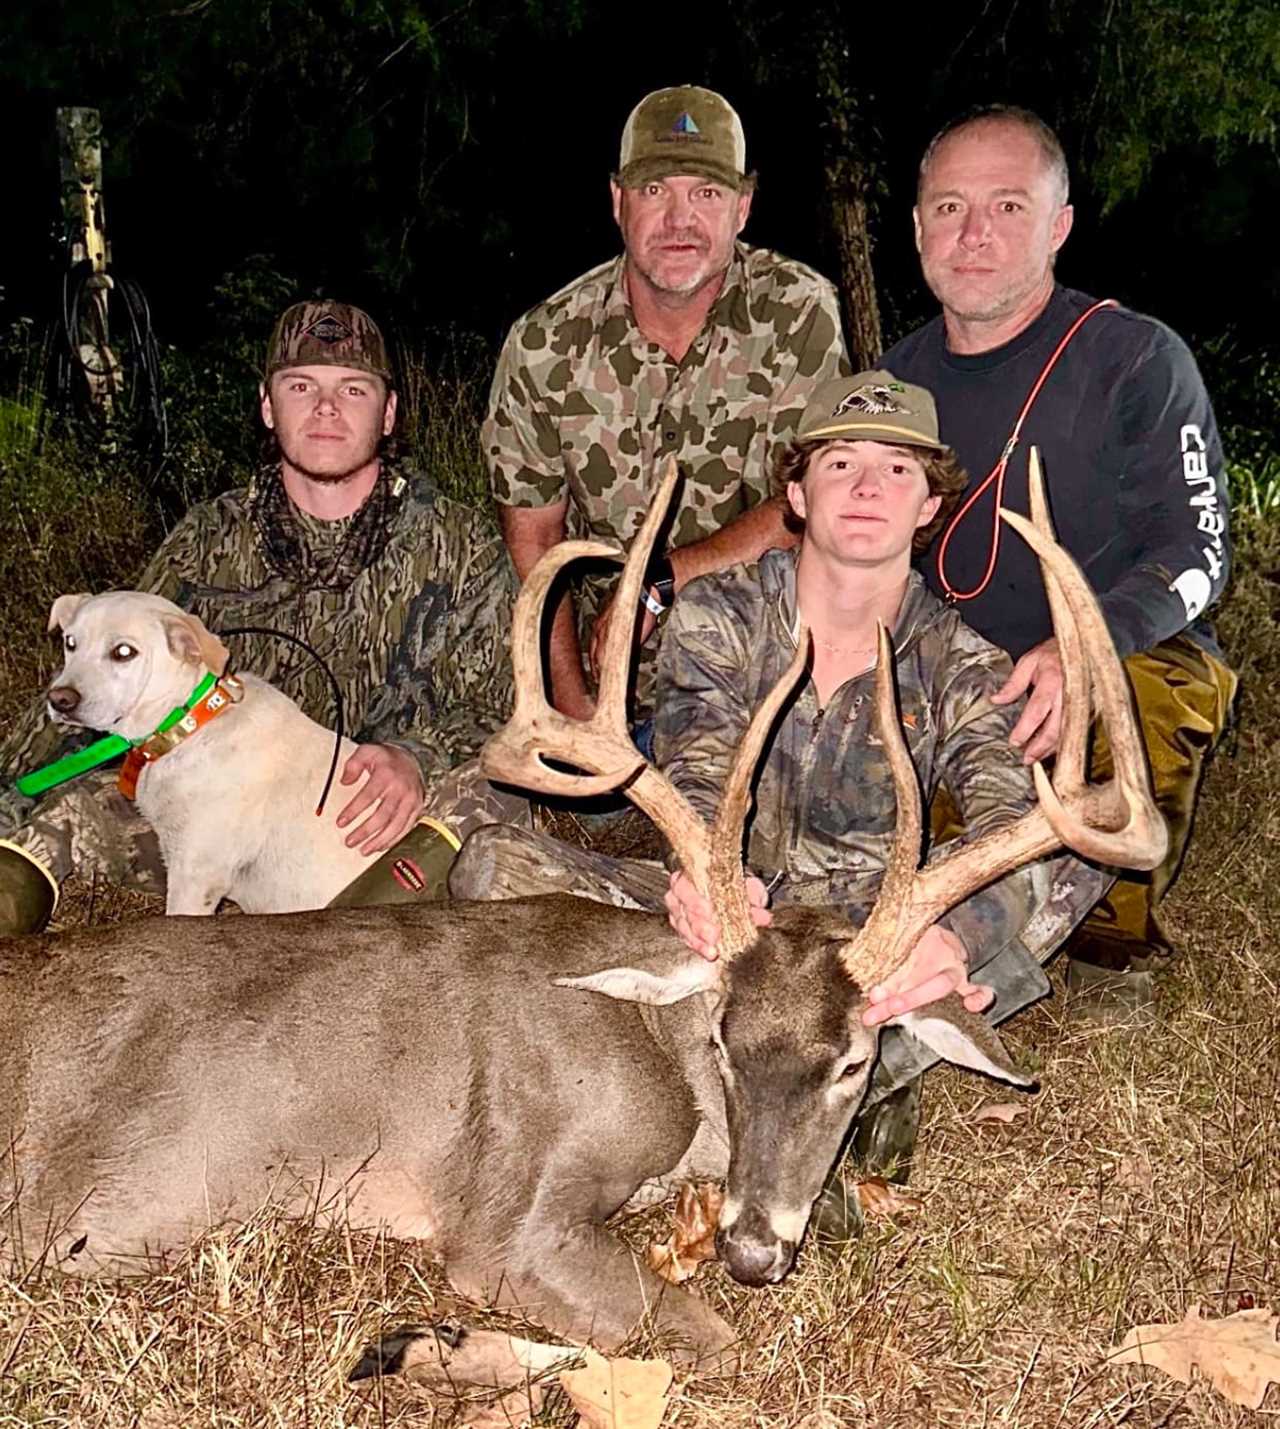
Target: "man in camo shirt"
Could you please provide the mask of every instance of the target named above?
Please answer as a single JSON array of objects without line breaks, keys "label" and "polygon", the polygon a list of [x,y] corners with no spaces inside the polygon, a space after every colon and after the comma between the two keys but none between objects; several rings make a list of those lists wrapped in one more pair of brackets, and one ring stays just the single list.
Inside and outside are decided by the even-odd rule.
[{"label": "man in camo shirt", "polygon": [[[505,538],[521,580],[543,552],[569,534],[630,544],[643,518],[661,466],[675,456],[685,476],[663,556],[655,561],[641,622],[642,655],[636,686],[637,715],[650,709],[658,641],[650,639],[659,616],[686,581],[793,541],[768,486],[772,460],[790,439],[815,387],[847,370],[835,291],[829,282],[806,266],[736,241],[750,212],[755,178],[746,172],[744,136],[738,116],[721,96],[694,85],[652,92],[634,109],[625,127],[611,200],[626,251],[567,286],[514,324],[499,361],[481,437]],[[553,698],[565,714],[585,715],[593,706],[580,652],[587,647],[593,668],[603,640],[615,574],[590,577],[576,592],[577,620],[567,602],[557,611],[549,657]]]},{"label": "man in camo shirt", "polygon": [[[430,891],[438,892],[460,838],[485,818],[512,814],[513,800],[498,800],[473,765],[452,773],[504,719],[510,707],[509,628],[514,579],[498,533],[480,514],[443,496],[427,477],[402,470],[383,453],[397,416],[387,351],[378,327],[360,309],[327,300],[297,304],[281,316],[269,345],[260,409],[279,451],[248,486],[192,508],[162,544],[137,582],[199,616],[213,631],[259,626],[303,639],[321,655],[342,691],[346,727],[360,746],[341,770],[333,797],[343,797],[347,843],[369,855],[372,866],[342,898],[383,901],[398,886],[376,857],[408,836]],[[162,892],[165,876],[154,833],[116,788],[114,770],[90,773],[53,790],[35,806],[11,789],[13,778],[75,747],[64,728],[51,724],[42,698],[17,725],[0,752],[5,788],[0,805],[0,934],[36,930],[50,917],[60,884],[75,868],[98,870],[114,882]],[[249,634],[228,639],[235,664],[277,685],[319,723],[332,726],[336,715],[328,676],[308,654],[285,641]]]}]

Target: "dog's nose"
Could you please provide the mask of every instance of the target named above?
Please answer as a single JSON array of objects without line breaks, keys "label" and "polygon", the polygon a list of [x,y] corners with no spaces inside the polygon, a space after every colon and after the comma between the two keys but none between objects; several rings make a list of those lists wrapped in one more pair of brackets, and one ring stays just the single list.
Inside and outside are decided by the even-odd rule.
[{"label": "dog's nose", "polygon": [[79,691],[71,686],[56,686],[50,689],[48,696],[48,702],[59,714],[70,714],[75,710],[80,702],[81,697]]}]

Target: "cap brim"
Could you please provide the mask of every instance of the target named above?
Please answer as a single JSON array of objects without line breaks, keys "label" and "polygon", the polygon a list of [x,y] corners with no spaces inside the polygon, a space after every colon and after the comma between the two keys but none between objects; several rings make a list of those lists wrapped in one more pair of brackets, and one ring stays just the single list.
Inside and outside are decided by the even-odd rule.
[{"label": "cap brim", "polygon": [[930,438],[912,429],[874,421],[856,424],[845,421],[828,423],[810,430],[797,433],[797,439],[803,441],[847,437],[857,440],[876,440],[892,444],[925,447],[936,450],[945,450],[945,444],[936,439]]},{"label": "cap brim", "polygon": [[617,182],[624,187],[637,187],[653,180],[678,175],[691,175],[709,178],[738,191],[747,183],[747,176],[709,159],[701,160],[686,152],[669,156],[653,156],[632,161],[617,174]]}]

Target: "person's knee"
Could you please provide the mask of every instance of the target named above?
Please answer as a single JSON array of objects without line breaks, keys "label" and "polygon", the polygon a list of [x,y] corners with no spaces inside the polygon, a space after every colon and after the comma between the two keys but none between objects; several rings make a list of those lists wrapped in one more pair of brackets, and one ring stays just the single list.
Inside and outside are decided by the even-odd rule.
[{"label": "person's knee", "polygon": [[489,824],[477,828],[466,838],[449,872],[448,888],[451,898],[476,901],[498,899],[513,895],[506,890],[502,874],[505,867],[509,865],[514,851],[522,846],[519,831],[503,824]]}]

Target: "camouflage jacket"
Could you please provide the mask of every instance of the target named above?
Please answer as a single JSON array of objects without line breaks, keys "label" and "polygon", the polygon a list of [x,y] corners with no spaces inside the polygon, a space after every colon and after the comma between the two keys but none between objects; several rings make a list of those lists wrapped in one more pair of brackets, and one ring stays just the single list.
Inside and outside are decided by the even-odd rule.
[{"label": "camouflage jacket", "polygon": [[[416,475],[392,490],[385,546],[345,589],[314,589],[276,573],[268,562],[252,511],[254,485],[192,507],[157,550],[138,580],[138,588],[157,592],[198,615],[214,632],[244,625],[276,629],[305,640],[324,658],[342,691],[346,732],[358,741],[399,744],[414,756],[428,786],[455,764],[469,757],[510,712],[509,633],[515,577],[492,520],[441,495],[430,480]],[[334,697],[327,677],[307,653],[284,641],[253,635],[228,638],[233,667],[255,672],[291,696],[308,715],[329,728],[335,724]],[[6,783],[85,741],[48,722],[42,699],[19,720],[0,753]],[[324,522],[294,510],[299,537],[312,560],[339,552],[351,520]],[[16,793],[5,789],[5,820],[21,817]]]},{"label": "camouflage jacket", "polygon": [[[874,670],[846,681],[820,709],[814,684],[807,679],[779,722],[757,779],[755,813],[749,829],[748,864],[775,888],[775,900],[839,904],[860,926],[871,906],[889,855],[897,820],[889,762],[873,728]],[[674,603],[662,649],[656,729],[656,760],[706,820],[713,817],[734,750],[754,710],[781,677],[796,649],[795,551],[769,551],[759,560],[691,581]],[[906,740],[927,800],[944,785],[956,805],[968,841],[1017,818],[1036,803],[1032,778],[1007,740],[1019,709],[992,705],[987,697],[1012,668],[1008,656],[981,638],[931,593],[913,571],[893,633],[901,715]],[[1048,989],[1038,965],[1104,890],[1110,879],[1064,854],[1020,870],[968,898],[943,921],[964,941],[975,969],[1005,956],[1006,968],[982,979],[997,986],[1005,1016]]]},{"label": "camouflage jacket", "polygon": [[[623,256],[599,266],[542,303],[513,326],[499,358],[481,437],[496,502],[506,506],[539,507],[569,500],[568,533],[629,544],[644,518],[663,458],[677,456],[684,476],[668,544],[677,548],[713,534],[768,496],[773,459],[790,440],[814,387],[848,371],[835,289],[815,271],[772,252],[738,244],[721,291],[692,347],[679,364],[638,330],[626,295]],[[616,579],[613,572],[586,580],[579,601],[579,626],[585,634]],[[651,682],[655,642],[642,655],[641,700]]]}]

